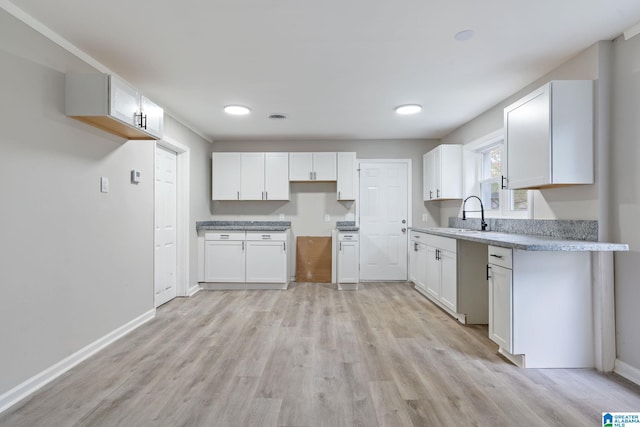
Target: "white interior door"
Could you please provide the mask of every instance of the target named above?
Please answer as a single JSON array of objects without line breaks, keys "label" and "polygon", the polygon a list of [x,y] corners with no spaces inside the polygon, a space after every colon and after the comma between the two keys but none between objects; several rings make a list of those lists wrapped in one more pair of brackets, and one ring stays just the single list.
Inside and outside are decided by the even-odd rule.
[{"label": "white interior door", "polygon": [[360,162],[360,279],[364,281],[398,281],[407,280],[407,241],[409,221],[408,191],[409,185],[408,180],[409,162],[402,160],[390,160],[375,162]]},{"label": "white interior door", "polygon": [[154,273],[155,307],[159,306],[176,297],[177,291],[177,246],[176,242],[177,236],[177,154],[157,145],[155,163],[155,244]]}]

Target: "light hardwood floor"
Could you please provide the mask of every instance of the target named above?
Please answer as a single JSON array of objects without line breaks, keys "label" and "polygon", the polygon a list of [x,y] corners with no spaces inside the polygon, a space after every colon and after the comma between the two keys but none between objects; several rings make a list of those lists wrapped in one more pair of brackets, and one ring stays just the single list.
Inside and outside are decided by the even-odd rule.
[{"label": "light hardwood floor", "polygon": [[0,426],[409,426],[600,426],[602,411],[640,411],[640,388],[616,376],[589,370],[528,370],[516,368],[496,355],[497,348],[487,337],[487,327],[461,326],[405,283],[364,283],[359,291],[336,291],[334,286],[322,284],[292,284],[289,291],[247,291],[201,292],[190,298],[175,300],[158,309],[157,318],[105,349],[0,416]]}]

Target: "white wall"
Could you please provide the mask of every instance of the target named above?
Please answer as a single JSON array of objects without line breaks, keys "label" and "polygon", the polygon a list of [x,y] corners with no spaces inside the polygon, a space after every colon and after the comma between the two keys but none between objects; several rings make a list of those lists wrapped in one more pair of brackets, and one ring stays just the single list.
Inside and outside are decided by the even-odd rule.
[{"label": "white wall", "polygon": [[[91,68],[5,12],[0,10],[0,94],[0,267],[1,294],[0,305],[0,395],[132,320],[153,309],[153,208],[154,141],[130,142],[64,116],[64,72],[91,72]],[[206,178],[207,158],[211,146],[168,119],[168,131],[174,139],[192,147],[198,158],[192,168],[197,194],[192,195],[192,217],[200,219],[209,215]],[[129,183],[129,172],[134,168],[142,171],[142,181],[138,186]],[[100,193],[99,184],[101,175],[110,179],[110,193]],[[193,246],[195,254],[195,231],[192,229]]]},{"label": "white wall", "polygon": [[630,252],[615,254],[615,273],[616,335],[618,359],[640,371],[640,333],[638,333],[638,309],[640,305],[640,221],[640,68],[640,36],[629,40],[617,39],[613,44],[613,90],[611,176],[612,183],[611,218],[612,225],[611,236],[615,241],[624,242],[630,244]]},{"label": "white wall", "polygon": [[[442,139],[442,143],[450,143],[467,144],[493,132],[503,127],[503,112],[504,108],[521,97],[551,80],[576,79],[586,79],[597,80],[599,73],[598,50],[598,44],[595,44],[578,55],[519,91],[484,113],[460,127]],[[564,187],[538,191],[534,191],[534,219],[575,219],[598,220],[598,184],[593,185]],[[450,202],[442,205],[441,216],[442,225],[447,226],[449,216],[458,216],[461,204],[456,202]],[[598,171],[596,168],[596,183]]]}]

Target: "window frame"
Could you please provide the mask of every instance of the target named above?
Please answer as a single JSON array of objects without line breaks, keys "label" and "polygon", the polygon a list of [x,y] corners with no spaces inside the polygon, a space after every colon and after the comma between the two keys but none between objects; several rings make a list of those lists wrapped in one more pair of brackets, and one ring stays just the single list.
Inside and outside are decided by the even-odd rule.
[{"label": "window frame", "polygon": [[[492,218],[503,218],[522,219],[533,218],[533,191],[527,190],[527,210],[512,210],[514,199],[514,190],[502,189],[502,176],[506,176],[506,171],[508,167],[507,160],[507,149],[504,139],[504,133],[503,129],[499,129],[485,136],[465,145],[464,149],[471,153],[474,158],[473,172],[472,180],[464,179],[468,183],[472,182],[472,190],[469,195],[477,193],[482,199],[481,188],[481,184],[497,183],[500,188],[499,193],[499,209],[485,209],[485,216]],[[501,176],[494,178],[484,178],[485,154],[498,145],[502,145],[501,163],[502,169]],[[464,171],[467,172],[466,166]]]}]

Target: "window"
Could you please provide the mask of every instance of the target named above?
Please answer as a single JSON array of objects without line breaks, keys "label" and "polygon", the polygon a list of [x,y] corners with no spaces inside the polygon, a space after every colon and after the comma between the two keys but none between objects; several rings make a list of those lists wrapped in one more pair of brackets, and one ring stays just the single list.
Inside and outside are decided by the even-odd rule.
[{"label": "window", "polygon": [[477,170],[477,181],[485,210],[491,217],[524,217],[529,215],[529,190],[508,190],[502,188],[506,160],[504,149],[504,140],[502,132],[495,132],[469,145],[464,148],[470,149],[476,153],[478,165]]}]

